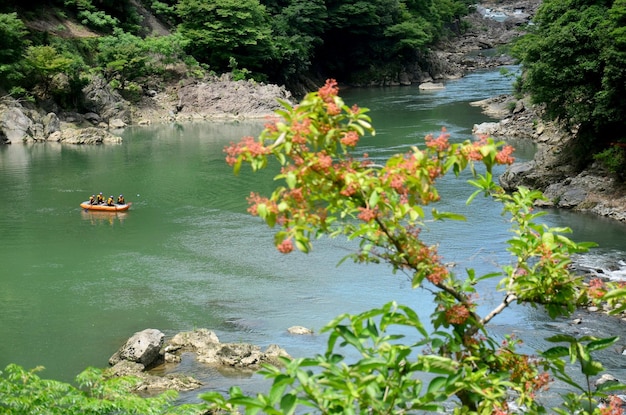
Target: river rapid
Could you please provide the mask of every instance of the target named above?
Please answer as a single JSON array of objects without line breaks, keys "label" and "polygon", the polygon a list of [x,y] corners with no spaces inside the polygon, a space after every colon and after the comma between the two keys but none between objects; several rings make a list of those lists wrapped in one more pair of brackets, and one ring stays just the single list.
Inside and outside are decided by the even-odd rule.
[{"label": "river rapid", "polygon": [[[246,197],[252,190],[268,195],[274,186],[271,171],[252,174],[245,169],[236,177],[224,161],[223,147],[247,135],[258,136],[263,123],[251,121],[153,125],[125,129],[122,145],[74,146],[54,143],[0,146],[0,187],[5,191],[0,203],[1,277],[0,302],[0,368],[12,362],[30,368],[43,364],[42,376],[70,382],[86,366],[106,367],[108,358],[136,331],[155,327],[169,336],[181,331],[204,327],[215,331],[222,342],[249,342],[265,347],[275,342],[296,357],[323,352],[326,343],[323,335],[291,336],[286,328],[300,324],[318,332],[330,319],[343,312],[357,313],[393,300],[415,307],[427,322],[430,300],[428,292],[411,289],[408,276],[394,275],[383,265],[336,264],[355,246],[347,241],[321,239],[310,254],[280,255],[272,245],[273,232],[247,213]],[[424,136],[446,127],[453,142],[470,138],[472,125],[492,120],[468,103],[511,91],[512,78],[497,71],[483,71],[444,84],[446,89],[424,92],[413,86],[340,91],[347,104],[370,108],[377,136],[365,138],[358,149],[378,161],[422,142]],[[468,221],[427,224],[425,239],[440,244],[440,253],[460,273],[469,266],[484,274],[509,261],[505,243],[510,233],[498,207],[479,197],[469,207],[464,202],[473,190],[461,179],[445,178],[440,186],[443,201],[437,209],[463,213]],[[548,211],[544,222],[556,226],[571,226],[574,240],[599,242],[599,247],[576,259],[578,264],[618,280],[626,279],[626,225],[576,212]],[[623,332],[623,322],[580,311],[572,318],[581,318],[584,324],[570,325],[571,319],[553,322],[542,312],[526,306],[514,306],[492,322],[497,336],[512,332],[524,339],[528,350],[546,345],[542,339],[556,332],[614,335]],[[241,384],[245,392],[258,390],[263,384],[258,376],[221,372],[198,365],[187,356],[179,367],[160,370],[190,372],[205,382],[205,389],[225,390],[232,384]],[[115,214],[82,212],[78,204],[101,190],[106,196],[122,194],[133,204],[128,212]],[[611,373],[626,380],[622,341],[601,358]],[[493,289],[496,281],[483,287],[481,313],[487,312],[502,299]],[[531,158],[534,150],[531,142],[512,142],[521,161]],[[184,400],[193,400],[197,391],[182,396]]]}]

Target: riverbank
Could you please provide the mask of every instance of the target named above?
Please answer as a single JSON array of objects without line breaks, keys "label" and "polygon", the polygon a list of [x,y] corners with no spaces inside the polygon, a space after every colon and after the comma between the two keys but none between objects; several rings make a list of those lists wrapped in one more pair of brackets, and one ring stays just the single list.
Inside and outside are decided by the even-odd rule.
[{"label": "riverbank", "polygon": [[521,185],[542,191],[547,199],[536,204],[540,207],[553,207],[591,213],[626,223],[626,184],[598,162],[593,163],[581,171],[576,170],[567,150],[576,138],[576,131],[568,131],[559,123],[544,120],[543,107],[531,104],[529,98],[517,99],[512,96],[498,96],[472,104],[482,107],[485,113],[501,120],[497,122],[474,125],[473,134],[504,138],[527,139],[536,144],[537,150],[533,160],[522,163],[513,163],[500,178],[501,185],[508,191],[513,191]]}]

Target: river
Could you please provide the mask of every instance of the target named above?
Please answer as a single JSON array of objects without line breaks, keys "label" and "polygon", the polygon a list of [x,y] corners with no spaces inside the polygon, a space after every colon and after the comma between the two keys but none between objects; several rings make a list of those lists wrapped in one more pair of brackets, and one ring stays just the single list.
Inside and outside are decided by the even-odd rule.
[{"label": "river", "polygon": [[[272,232],[246,212],[246,197],[252,189],[268,195],[272,188],[271,171],[252,175],[246,168],[236,177],[224,161],[223,147],[245,135],[258,135],[263,123],[251,121],[153,125],[125,129],[122,145],[74,146],[54,143],[0,146],[0,247],[1,281],[0,306],[0,369],[12,362],[28,368],[44,365],[41,376],[70,382],[86,366],[106,367],[108,359],[134,332],[152,327],[169,334],[204,327],[214,330],[223,342],[250,342],[264,347],[275,342],[297,357],[323,351],[324,336],[290,336],[285,329],[299,324],[316,330],[342,312],[360,312],[392,300],[414,306],[430,302],[427,292],[412,290],[406,276],[392,274],[387,267],[336,263],[354,246],[342,240],[320,240],[311,254],[280,255],[272,246]],[[365,139],[359,148],[379,160],[423,142],[424,135],[446,127],[454,142],[470,138],[473,124],[492,120],[467,103],[511,91],[511,78],[496,71],[476,72],[462,79],[447,82],[444,90],[424,92],[415,87],[352,89],[340,92],[347,103],[369,108],[378,135]],[[469,208],[464,201],[472,191],[462,179],[445,178],[440,187],[444,202],[438,209],[464,213],[468,222],[445,222],[427,227],[426,238],[439,244],[445,262],[456,262],[458,272],[470,266],[481,272],[490,272],[496,263],[506,263],[507,224],[498,207],[479,197]],[[601,245],[577,261],[595,269],[603,268],[616,279],[625,279],[626,225],[574,212],[551,211],[544,219],[548,224],[573,227],[575,240],[596,241]],[[493,321],[496,333],[517,332],[530,348],[541,345],[541,339],[564,327],[549,322],[545,314],[528,307],[516,306]],[[116,196],[122,192],[133,205],[128,212],[116,214],[83,212],[77,205],[97,191]],[[232,382],[254,389],[259,379],[246,376],[231,378],[185,361],[179,370],[192,369],[211,388],[223,389]],[[576,329],[601,334],[616,334],[617,321]],[[611,372],[624,375],[621,354],[615,352],[604,360]],[[520,161],[532,157],[533,145],[514,141]],[[484,312],[501,299],[486,289]]]}]

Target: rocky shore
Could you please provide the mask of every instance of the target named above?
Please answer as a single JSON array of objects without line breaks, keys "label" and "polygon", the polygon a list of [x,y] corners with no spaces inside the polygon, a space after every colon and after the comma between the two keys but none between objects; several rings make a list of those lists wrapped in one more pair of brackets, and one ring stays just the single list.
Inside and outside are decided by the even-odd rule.
[{"label": "rocky shore", "polygon": [[142,125],[161,122],[181,122],[199,120],[263,118],[280,107],[278,99],[291,102],[293,96],[283,87],[251,81],[233,81],[228,73],[219,77],[214,76],[201,79],[187,78],[165,85],[159,90],[152,89],[144,91],[140,99],[132,103],[126,100],[116,91],[112,89],[100,78],[94,78],[83,91],[87,113],[64,112],[53,103],[36,106],[28,102],[21,102],[8,96],[0,97],[0,143],[6,144],[15,143],[56,142],[68,144],[112,144],[121,142],[119,130],[131,125]]},{"label": "rocky shore", "polygon": [[580,172],[575,169],[566,150],[576,138],[575,131],[568,131],[556,122],[544,121],[542,107],[531,104],[529,98],[517,99],[512,96],[500,96],[481,101],[472,104],[482,107],[487,114],[502,119],[498,122],[475,125],[473,129],[474,134],[505,138],[526,139],[536,143],[537,150],[533,160],[523,163],[514,163],[500,178],[501,185],[510,192],[520,186],[525,186],[543,191],[546,199],[536,204],[541,207],[554,207],[592,213],[626,223],[626,184],[596,161]]}]

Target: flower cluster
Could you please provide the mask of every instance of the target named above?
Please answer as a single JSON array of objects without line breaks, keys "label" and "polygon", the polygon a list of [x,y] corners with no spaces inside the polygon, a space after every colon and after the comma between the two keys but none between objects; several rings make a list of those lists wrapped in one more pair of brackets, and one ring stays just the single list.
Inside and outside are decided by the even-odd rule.
[{"label": "flower cluster", "polygon": [[277,204],[273,201],[265,197],[260,196],[258,193],[251,192],[247,199],[250,206],[247,210],[251,214],[255,216],[260,215],[259,209],[262,205],[267,213],[273,214],[277,214],[279,212]]},{"label": "flower cluster", "polygon": [[433,138],[433,134],[428,134],[425,138],[425,142],[427,147],[435,150],[439,152],[446,151],[450,146],[448,139],[449,139],[449,134],[446,133],[446,129],[442,127],[442,132],[437,138]]},{"label": "flower cluster", "polygon": [[455,304],[445,310],[445,317],[446,321],[450,324],[454,324],[459,325],[464,324],[470,316],[470,312],[467,307],[463,304]]},{"label": "flower cluster", "polygon": [[504,145],[501,150],[497,153],[495,158],[497,163],[500,164],[504,165],[505,164],[509,165],[513,163],[515,159],[510,155],[514,152],[515,148],[509,145]]},{"label": "flower cluster", "polygon": [[625,413],[623,406],[624,403],[620,397],[616,395],[611,395],[609,399],[609,403],[607,406],[600,408],[599,415],[624,415]]},{"label": "flower cluster", "polygon": [[261,142],[257,141],[251,136],[247,136],[237,143],[232,143],[223,150],[227,154],[226,159],[227,163],[232,166],[237,162],[238,158],[242,156],[247,159],[269,154],[271,150],[263,145]]},{"label": "flower cluster", "polygon": [[606,293],[606,290],[603,281],[599,278],[595,278],[589,281],[588,294],[592,299],[600,300]]}]

